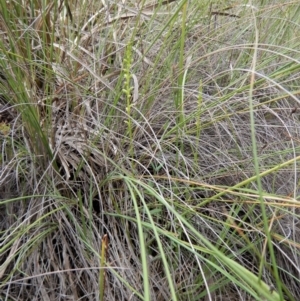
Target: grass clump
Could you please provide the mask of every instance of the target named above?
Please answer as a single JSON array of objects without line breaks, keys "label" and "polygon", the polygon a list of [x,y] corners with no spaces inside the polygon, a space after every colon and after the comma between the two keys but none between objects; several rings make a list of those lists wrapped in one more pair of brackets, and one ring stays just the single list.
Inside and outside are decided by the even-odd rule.
[{"label": "grass clump", "polygon": [[299,139],[298,96],[299,56],[297,35],[299,24],[296,2],[282,4],[278,1],[241,1],[238,5],[228,1],[141,1],[137,3],[113,1],[24,1],[1,1],[0,120],[1,161],[0,176],[1,240],[0,251],[0,297],[4,300],[245,300],[299,300],[299,224],[298,183]]}]

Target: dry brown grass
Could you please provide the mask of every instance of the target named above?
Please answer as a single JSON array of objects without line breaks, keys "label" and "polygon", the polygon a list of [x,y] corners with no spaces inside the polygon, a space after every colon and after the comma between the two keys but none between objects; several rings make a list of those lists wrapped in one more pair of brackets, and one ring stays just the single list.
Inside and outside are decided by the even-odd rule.
[{"label": "dry brown grass", "polygon": [[[299,151],[298,82],[297,52],[292,46],[294,40],[287,38],[283,47],[281,34],[288,34],[288,27],[284,30],[275,22],[272,28],[280,28],[278,39],[263,37],[259,46],[256,80],[253,90],[253,101],[258,159],[253,157],[252,123],[249,114],[250,69],[253,55],[255,30],[247,6],[233,5],[223,12],[221,5],[209,7],[195,3],[189,6],[187,30],[184,52],[187,73],[183,108],[175,108],[174,100],[179,90],[178,77],[183,70],[179,70],[181,14],[175,14],[180,2],[164,1],[160,5],[146,2],[141,13],[137,4],[99,1],[60,1],[47,1],[47,8],[42,8],[37,2],[8,3],[0,18],[2,60],[1,64],[0,131],[1,136],[0,199],[1,234],[0,239],[0,297],[5,300],[100,300],[171,300],[173,287],[178,300],[263,300],[245,280],[241,279],[204,244],[193,229],[226,255],[258,276],[263,261],[262,280],[279,291],[270,251],[266,246],[266,235],[261,211],[259,189],[255,175],[255,159],[259,161],[265,206],[285,300],[299,300],[299,296],[298,171],[296,158]],[[277,13],[276,6],[271,5],[260,8],[258,19]],[[132,89],[128,98],[124,78],[130,72]],[[128,58],[128,45],[132,59],[129,70],[125,70],[124,58]],[[142,280],[149,276],[149,299]],[[143,251],[139,230],[141,224],[146,247]],[[141,258],[144,251],[148,260],[146,272]],[[168,265],[164,262],[159,243],[163,248]],[[178,124],[178,116],[183,116],[184,124]],[[107,247],[103,249],[105,234],[108,238]],[[189,225],[176,217],[177,211]]]}]

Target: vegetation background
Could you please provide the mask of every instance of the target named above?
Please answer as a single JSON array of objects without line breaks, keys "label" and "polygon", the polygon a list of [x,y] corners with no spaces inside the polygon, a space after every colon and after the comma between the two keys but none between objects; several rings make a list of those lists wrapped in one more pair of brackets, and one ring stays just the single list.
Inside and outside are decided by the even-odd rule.
[{"label": "vegetation background", "polygon": [[0,163],[0,300],[18,300],[201,300],[205,301],[220,300],[300,300],[299,237],[299,132],[300,12],[299,1],[257,0],[222,1],[202,0],[112,1],[74,0],[0,0],[0,140],[1,144]]}]

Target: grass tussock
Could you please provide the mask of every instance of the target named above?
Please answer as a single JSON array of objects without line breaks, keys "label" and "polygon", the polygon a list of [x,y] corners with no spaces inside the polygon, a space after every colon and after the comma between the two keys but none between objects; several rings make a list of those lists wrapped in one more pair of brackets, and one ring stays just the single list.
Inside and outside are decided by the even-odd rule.
[{"label": "grass tussock", "polygon": [[299,300],[299,171],[299,52],[299,9],[296,2],[264,1],[214,1],[132,1],[24,1],[0,1],[0,139],[1,145],[0,166],[0,298],[4,300],[240,300]]}]

